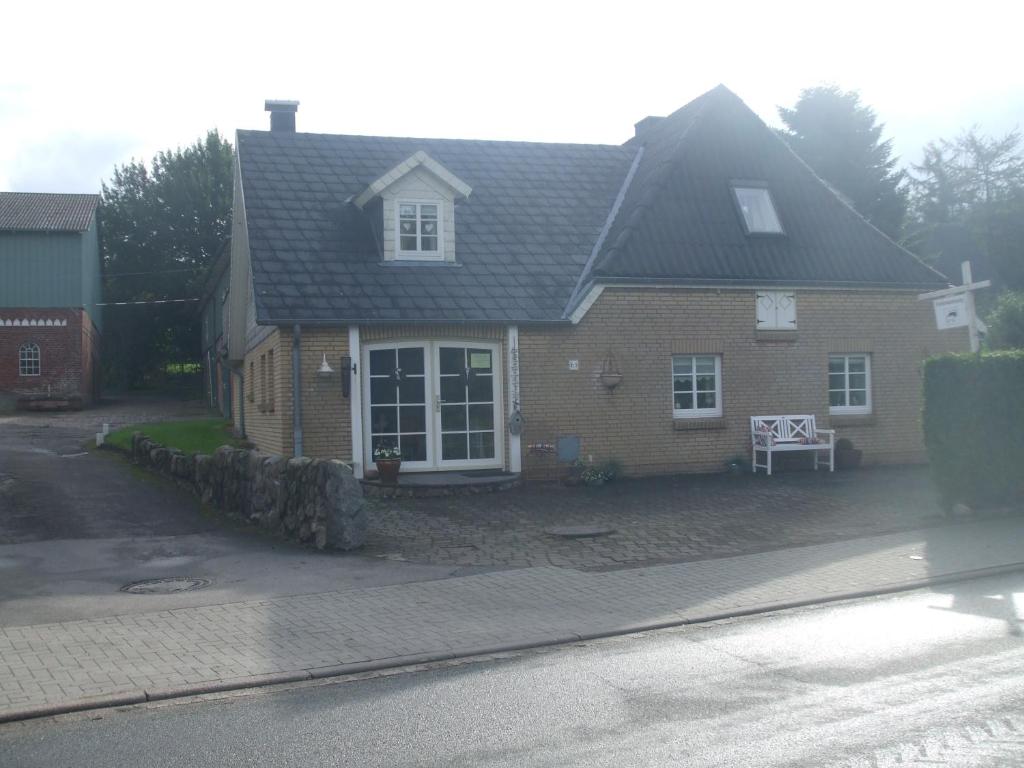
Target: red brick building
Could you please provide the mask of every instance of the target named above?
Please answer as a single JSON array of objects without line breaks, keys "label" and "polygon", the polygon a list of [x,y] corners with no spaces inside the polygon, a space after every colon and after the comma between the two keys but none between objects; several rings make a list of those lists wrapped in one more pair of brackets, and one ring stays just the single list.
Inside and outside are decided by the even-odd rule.
[{"label": "red brick building", "polygon": [[101,269],[96,214],[99,195],[67,194],[0,193],[0,407],[63,407],[89,404],[99,396],[99,382]]}]

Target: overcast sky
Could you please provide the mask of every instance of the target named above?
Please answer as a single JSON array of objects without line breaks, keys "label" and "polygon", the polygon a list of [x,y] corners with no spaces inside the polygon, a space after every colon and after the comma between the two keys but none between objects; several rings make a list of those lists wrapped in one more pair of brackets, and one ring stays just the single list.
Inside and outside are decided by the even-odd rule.
[{"label": "overcast sky", "polygon": [[875,108],[899,154],[913,161],[926,141],[977,123],[988,133],[1002,133],[1024,122],[1024,72],[1019,55],[1024,6],[1021,2],[807,2],[584,2],[400,2],[216,2],[78,2],[18,4],[5,7],[0,59],[0,190],[94,192],[117,164],[191,142],[213,127],[230,137],[236,128],[265,128],[264,98],[299,99],[299,131],[417,136],[618,143],[631,136],[633,123],[648,114],[666,114],[719,83],[724,83],[770,124],[777,124],[776,105],[792,105],[801,88],[826,82],[861,91],[863,101]]}]

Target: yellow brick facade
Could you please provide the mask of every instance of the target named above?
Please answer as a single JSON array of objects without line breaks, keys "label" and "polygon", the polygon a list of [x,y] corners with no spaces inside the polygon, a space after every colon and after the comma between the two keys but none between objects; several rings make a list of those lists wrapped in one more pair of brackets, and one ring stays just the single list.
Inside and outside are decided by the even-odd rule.
[{"label": "yellow brick facade", "polygon": [[[731,456],[750,457],[749,419],[751,415],[814,413],[821,427],[832,426],[864,451],[865,463],[917,462],[924,459],[920,422],[922,361],[930,355],[967,348],[966,330],[936,331],[930,304],[907,292],[798,290],[796,334],[756,333],[753,290],[607,288],[577,325],[519,326],[520,396],[525,423],[522,439],[523,473],[529,477],[555,476],[565,469],[552,456],[529,451],[530,444],[554,444],[560,436],[579,436],[583,458],[619,460],[629,474],[718,471]],[[303,452],[312,457],[352,460],[350,401],[341,395],[340,357],[349,353],[348,328],[302,328]],[[277,330],[246,355],[246,433],[262,450],[292,454],[291,330]],[[690,420],[672,418],[672,354],[721,355],[723,415],[719,418]],[[839,353],[863,353],[871,356],[872,413],[867,416],[830,416],[827,387],[828,356]],[[447,338],[500,342],[503,380],[502,422],[507,419],[509,381],[506,325],[409,325],[361,327],[360,343]],[[262,384],[261,363],[273,351],[273,410]],[[611,392],[599,380],[607,360],[623,374],[622,382]],[[316,375],[325,354],[335,373],[327,378]],[[509,438],[504,434],[505,456],[508,467]],[[578,370],[569,370],[569,360],[578,360]]]},{"label": "yellow brick facade", "polygon": [[[523,437],[523,472],[541,477],[561,471],[553,457],[529,453],[528,444],[554,444],[559,436],[578,435],[583,458],[619,460],[630,475],[719,470],[732,455],[750,456],[749,417],[755,415],[815,413],[821,427],[832,425],[864,451],[865,463],[894,463],[924,460],[920,422],[922,361],[932,354],[966,347],[966,331],[936,331],[931,306],[911,293],[848,291],[797,291],[797,333],[784,341],[755,333],[755,295],[752,290],[634,289],[607,288],[577,326],[546,329],[520,328],[521,391],[525,426]],[[673,419],[671,356],[685,353],[721,355],[723,416],[718,419],[694,420]],[[828,354],[846,352],[871,354],[873,409],[871,416],[829,417],[827,376]],[[624,377],[612,392],[600,383],[601,368],[610,356]],[[578,370],[569,370],[569,360],[578,360]]]}]

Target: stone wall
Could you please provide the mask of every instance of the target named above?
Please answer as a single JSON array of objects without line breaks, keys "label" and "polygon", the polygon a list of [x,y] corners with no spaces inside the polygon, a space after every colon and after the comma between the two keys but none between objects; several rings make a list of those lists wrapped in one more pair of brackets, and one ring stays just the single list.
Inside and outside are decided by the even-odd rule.
[{"label": "stone wall", "polygon": [[156,443],[140,432],[133,433],[130,455],[134,463],[153,469],[193,489],[203,503],[221,511],[237,515],[282,537],[313,545],[320,549],[352,550],[364,544],[367,526],[365,504],[361,486],[347,466],[337,461],[302,458],[286,458],[279,455],[222,446],[211,455],[189,454]]}]

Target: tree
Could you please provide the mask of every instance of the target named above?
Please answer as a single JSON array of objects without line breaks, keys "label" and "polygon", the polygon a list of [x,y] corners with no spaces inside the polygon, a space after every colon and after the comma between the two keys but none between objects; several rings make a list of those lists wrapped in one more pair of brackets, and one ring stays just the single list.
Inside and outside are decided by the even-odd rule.
[{"label": "tree", "polygon": [[921,164],[913,166],[911,208],[915,225],[915,240],[926,244],[925,255],[941,259],[950,225],[961,227],[974,242],[972,257],[986,269],[978,274],[995,279],[1000,287],[1024,289],[1024,156],[1021,133],[1015,130],[996,138],[983,136],[977,127],[973,127],[951,140],[941,139],[926,144]]},{"label": "tree", "polygon": [[214,130],[190,146],[158,153],[149,166],[136,160],[115,169],[110,184],[103,183],[100,213],[105,272],[105,302],[148,302],[143,304],[106,307],[104,332],[105,368],[109,382],[121,387],[137,387],[152,384],[170,363],[197,361],[200,353],[196,302],[154,303],[160,301],[199,298],[206,271],[230,234],[233,148]]},{"label": "tree", "polygon": [[1024,292],[1007,291],[1000,296],[995,308],[987,317],[989,332],[986,340],[989,346],[994,349],[1009,349],[1013,348],[1024,349]]},{"label": "tree", "polygon": [[892,140],[880,140],[884,124],[878,124],[875,112],[861,102],[857,91],[846,92],[833,85],[803,89],[793,108],[778,107],[778,113],[786,127],[781,133],[796,153],[820,176],[848,199],[856,210],[878,228],[894,239],[900,239],[907,207],[907,193],[904,183],[905,173],[897,168],[898,158],[892,156]]}]

